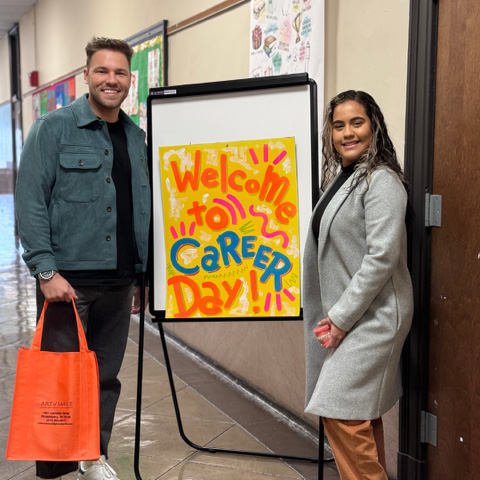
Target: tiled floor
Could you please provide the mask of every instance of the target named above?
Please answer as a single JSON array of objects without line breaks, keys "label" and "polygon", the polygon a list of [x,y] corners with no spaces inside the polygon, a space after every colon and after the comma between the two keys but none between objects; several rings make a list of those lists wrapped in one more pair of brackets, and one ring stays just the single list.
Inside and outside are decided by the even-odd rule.
[{"label": "tiled floor", "polygon": [[[317,465],[308,461],[290,460],[233,454],[202,452],[188,445],[181,438],[175,414],[163,352],[157,327],[147,319],[144,340],[141,424],[139,466],[138,477],[134,471],[134,440],[135,436],[139,329],[138,317],[133,316],[129,340],[121,374],[122,390],[110,447],[110,463],[121,479],[206,480],[317,479]],[[168,342],[168,350],[173,372],[184,432],[191,442],[206,447],[257,452],[274,452],[303,457],[316,458],[317,447],[311,437],[300,434],[230,383],[226,382],[173,339]],[[11,195],[0,195],[0,476],[0,480],[35,480],[34,462],[5,461],[17,351],[22,345],[30,345],[34,330],[35,318],[35,286],[18,254],[20,247],[14,234],[13,199]],[[340,479],[332,462],[324,464],[324,480]],[[62,476],[62,480],[75,480],[77,475]]]}]

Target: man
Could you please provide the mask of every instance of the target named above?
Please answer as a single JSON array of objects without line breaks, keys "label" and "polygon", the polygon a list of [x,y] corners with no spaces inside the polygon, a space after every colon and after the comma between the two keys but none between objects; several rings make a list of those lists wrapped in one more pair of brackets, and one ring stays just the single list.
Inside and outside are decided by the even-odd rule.
[{"label": "man", "polygon": [[[69,351],[79,344],[73,326],[73,309],[70,301],[74,299],[85,330],[90,349],[97,354],[100,382],[100,447],[102,456],[97,462],[81,462],[77,478],[86,480],[117,479],[116,474],[106,461],[116,406],[120,392],[120,383],[117,377],[124,355],[131,313],[139,313],[140,287],[133,287],[134,281],[146,268],[150,214],[150,193],[145,135],[119,107],[129,92],[131,79],[130,64],[133,51],[125,41],[100,37],[92,39],[86,47],[87,60],[84,77],[89,93],[66,107],[47,114],[36,121],[32,127],[23,149],[16,188],[16,208],[20,237],[24,250],[23,257],[32,275],[37,278],[37,310],[41,310],[45,297],[50,303],[47,309],[42,349],[53,351]],[[43,478],[54,478],[78,469],[75,462],[37,462],[37,475]],[[132,292],[135,300],[132,308]]]}]

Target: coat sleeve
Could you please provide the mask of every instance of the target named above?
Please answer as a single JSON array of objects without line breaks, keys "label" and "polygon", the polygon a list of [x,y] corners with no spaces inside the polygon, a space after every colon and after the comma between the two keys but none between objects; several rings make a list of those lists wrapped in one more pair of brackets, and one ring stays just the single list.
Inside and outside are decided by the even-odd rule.
[{"label": "coat sleeve", "polygon": [[55,182],[56,166],[58,154],[57,141],[50,125],[43,119],[39,119],[33,125],[26,140],[22,153],[18,172],[15,197],[15,205],[20,239],[24,250],[23,256],[32,276],[40,272],[56,268],[55,260],[51,242],[51,231],[49,209],[52,189]]},{"label": "coat sleeve", "polygon": [[405,216],[407,201],[407,195],[404,187],[396,175],[384,169],[380,169],[372,173],[370,186],[365,193],[363,202],[365,219],[366,245],[366,251],[359,269],[354,275],[338,300],[328,313],[333,323],[343,330],[349,331],[364,314],[390,278],[392,277],[399,263],[403,244],[402,239],[405,234]]}]

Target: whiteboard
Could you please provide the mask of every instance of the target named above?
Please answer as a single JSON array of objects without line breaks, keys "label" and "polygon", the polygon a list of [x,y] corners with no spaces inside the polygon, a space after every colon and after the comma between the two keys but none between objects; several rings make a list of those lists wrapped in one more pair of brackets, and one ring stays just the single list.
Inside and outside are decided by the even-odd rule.
[{"label": "whiteboard", "polygon": [[[149,307],[154,317],[164,317],[166,304],[166,258],[159,156],[159,147],[286,137],[294,137],[296,153],[300,248],[300,258],[303,259],[303,251],[312,210],[318,199],[319,185],[318,117],[317,112],[316,83],[304,74],[250,79],[204,84],[173,86],[151,89],[147,102],[149,159],[152,193],[152,228],[151,232],[149,276],[151,281]],[[288,320],[288,317],[261,317],[262,320]],[[239,321],[243,318],[229,318],[228,321]],[[249,317],[244,319],[251,321],[256,318]],[[176,322],[181,319],[167,319]],[[183,319],[190,322],[196,319]]]}]

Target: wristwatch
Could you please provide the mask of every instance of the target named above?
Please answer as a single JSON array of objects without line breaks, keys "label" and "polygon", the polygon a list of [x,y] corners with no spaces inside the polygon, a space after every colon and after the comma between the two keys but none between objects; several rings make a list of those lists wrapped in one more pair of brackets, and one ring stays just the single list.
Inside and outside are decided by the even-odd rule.
[{"label": "wristwatch", "polygon": [[52,279],[57,272],[56,270],[50,270],[42,272],[41,272],[35,276],[39,280],[45,280],[47,281]]}]

